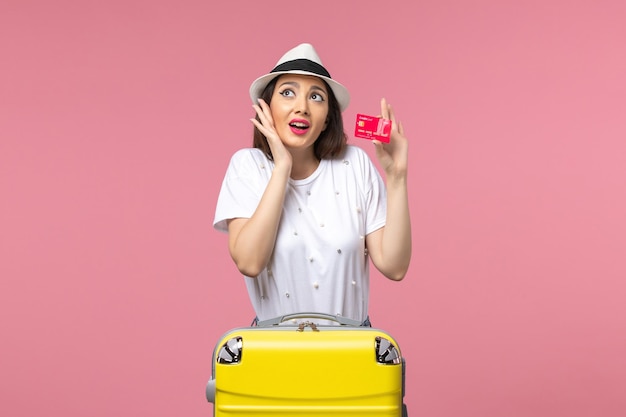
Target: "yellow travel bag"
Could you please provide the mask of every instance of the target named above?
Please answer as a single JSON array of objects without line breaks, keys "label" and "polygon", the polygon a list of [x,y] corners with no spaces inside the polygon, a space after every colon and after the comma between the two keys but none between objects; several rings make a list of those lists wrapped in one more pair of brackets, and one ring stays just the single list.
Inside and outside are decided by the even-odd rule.
[{"label": "yellow travel bag", "polygon": [[406,415],[406,408],[403,404],[404,388],[404,363],[397,342],[382,330],[360,326],[359,322],[336,316],[314,313],[300,313],[262,322],[255,326],[231,330],[218,341],[212,359],[212,376],[206,387],[207,400],[214,404],[214,417],[239,416],[272,417],[283,416],[322,416],[326,417],[353,416],[401,417]]}]

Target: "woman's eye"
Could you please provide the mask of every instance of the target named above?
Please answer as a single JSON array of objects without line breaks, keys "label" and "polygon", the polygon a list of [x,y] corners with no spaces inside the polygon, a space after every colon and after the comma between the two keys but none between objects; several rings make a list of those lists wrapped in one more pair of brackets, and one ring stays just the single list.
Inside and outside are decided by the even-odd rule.
[{"label": "woman's eye", "polygon": [[322,95],[315,93],[311,95],[311,98],[312,100],[321,102],[324,101],[324,97]]},{"label": "woman's eye", "polygon": [[285,97],[290,97],[294,96],[294,92],[291,90],[287,89],[282,91],[278,94],[280,94]]}]

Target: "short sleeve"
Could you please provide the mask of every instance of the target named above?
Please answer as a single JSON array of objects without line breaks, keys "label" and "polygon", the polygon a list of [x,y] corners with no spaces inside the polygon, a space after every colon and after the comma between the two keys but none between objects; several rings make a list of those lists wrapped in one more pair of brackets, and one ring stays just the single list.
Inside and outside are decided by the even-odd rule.
[{"label": "short sleeve", "polygon": [[368,156],[364,154],[365,159],[363,167],[364,170],[366,207],[366,222],[365,229],[366,235],[371,233],[385,226],[387,210],[386,190],[384,182],[378,171]]},{"label": "short sleeve", "polygon": [[213,225],[217,231],[227,232],[227,221],[236,218],[250,218],[256,209],[269,180],[272,166],[270,162],[259,149],[243,149],[236,152],[232,157],[223,180],[217,203]]},{"label": "short sleeve", "polygon": [[362,206],[364,209],[364,231],[366,235],[371,233],[385,226],[387,210],[386,189],[383,179],[372,161],[364,150],[356,146],[348,146],[346,154],[346,159],[354,168],[356,183],[361,191],[362,197]]}]

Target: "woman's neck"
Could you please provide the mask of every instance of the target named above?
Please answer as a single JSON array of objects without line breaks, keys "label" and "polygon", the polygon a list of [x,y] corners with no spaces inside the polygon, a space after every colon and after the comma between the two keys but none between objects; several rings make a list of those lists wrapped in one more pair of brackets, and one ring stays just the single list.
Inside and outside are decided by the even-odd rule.
[{"label": "woman's neck", "polygon": [[298,180],[307,178],[314,173],[319,165],[320,161],[316,157],[312,151],[310,152],[306,152],[300,153],[296,152],[292,152],[292,166],[291,173],[290,177],[295,180]]}]

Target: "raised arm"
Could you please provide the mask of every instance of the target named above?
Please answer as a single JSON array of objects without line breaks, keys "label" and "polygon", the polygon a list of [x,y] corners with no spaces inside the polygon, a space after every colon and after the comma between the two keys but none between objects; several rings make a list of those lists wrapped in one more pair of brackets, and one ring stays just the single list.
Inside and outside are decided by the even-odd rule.
[{"label": "raised arm", "polygon": [[288,181],[291,173],[292,163],[291,155],[282,143],[274,128],[271,112],[268,105],[260,99],[259,104],[253,106],[260,120],[251,119],[252,123],[264,134],[269,143],[274,161],[274,168],[270,179],[257,208],[250,218],[239,218],[231,219],[228,223],[230,254],[240,272],[248,277],[256,277],[266,266],[274,248]]},{"label": "raised arm", "polygon": [[392,109],[385,99],[381,99],[381,113],[382,117],[392,120],[392,129],[390,139],[390,143],[386,144],[374,140],[377,158],[385,173],[387,192],[387,211],[386,226],[370,234],[366,238],[367,248],[373,263],[378,270],[389,279],[396,280],[402,280],[406,274],[410,263],[412,248],[410,217],[408,203],[407,173],[408,163],[408,143],[401,123],[396,120]]}]

